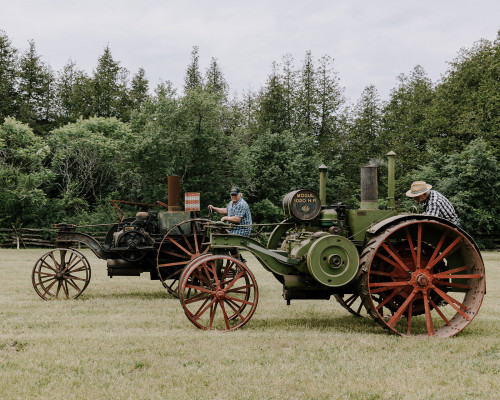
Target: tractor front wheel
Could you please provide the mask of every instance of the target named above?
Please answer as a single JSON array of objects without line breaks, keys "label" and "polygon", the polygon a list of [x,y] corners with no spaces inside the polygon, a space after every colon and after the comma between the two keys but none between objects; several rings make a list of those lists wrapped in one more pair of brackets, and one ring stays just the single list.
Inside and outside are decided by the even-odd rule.
[{"label": "tractor front wheel", "polygon": [[237,259],[228,255],[206,255],[195,260],[186,267],[179,280],[179,298],[186,315],[191,322],[200,329],[211,330],[236,330],[248,322],[254,313],[258,302],[258,289],[256,281],[252,273],[244,263]]}]

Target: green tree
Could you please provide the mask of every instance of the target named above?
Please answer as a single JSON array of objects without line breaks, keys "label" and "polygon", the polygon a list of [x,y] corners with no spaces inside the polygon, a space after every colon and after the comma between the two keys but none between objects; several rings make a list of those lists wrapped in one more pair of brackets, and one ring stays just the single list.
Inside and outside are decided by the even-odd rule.
[{"label": "green tree", "polygon": [[205,85],[205,89],[210,93],[217,94],[221,97],[221,100],[226,100],[229,88],[229,87],[225,79],[221,68],[219,64],[215,58],[212,58],[209,66],[206,71],[204,81]]},{"label": "green tree", "polygon": [[289,131],[275,132],[267,131],[262,133],[252,144],[249,149],[249,154],[251,169],[247,172],[251,178],[253,190],[250,194],[252,201],[256,202],[267,199],[274,204],[279,205],[283,196],[290,191],[299,188],[314,188],[317,184],[317,167],[322,163],[316,153],[313,138],[301,136],[297,137]]},{"label": "green tree", "polygon": [[363,90],[361,97],[351,112],[351,120],[349,126],[349,131],[347,141],[347,157],[351,160],[352,166],[356,169],[363,165],[367,164],[371,159],[380,158],[382,152],[379,147],[379,139],[381,127],[382,112],[382,105],[376,88],[372,84]]},{"label": "green tree", "polygon": [[127,88],[127,81],[128,71],[124,68],[120,67],[120,63],[113,59],[109,46],[106,46],[103,54],[98,60],[98,64],[94,72],[92,80],[93,92],[93,115],[100,117],[111,117],[122,118],[124,121],[129,119],[130,106]]},{"label": "green tree", "polygon": [[334,60],[328,56],[323,56],[319,61],[319,65],[315,74],[316,78],[317,96],[317,105],[319,124],[317,135],[317,140],[320,154],[325,161],[332,158],[332,151],[333,143],[341,138],[341,124],[342,119],[340,109],[345,101],[343,94],[343,90],[339,84],[339,79],[336,72],[333,67]]},{"label": "green tree", "polygon": [[48,155],[49,151],[43,139],[33,133],[31,128],[7,116],[0,128],[0,184],[2,188],[0,192],[0,224],[21,224],[25,226],[36,226],[46,221],[48,200],[45,192],[45,188],[52,178],[50,171],[44,167],[44,161]]},{"label": "green tree", "polygon": [[59,125],[63,125],[71,122],[75,122],[79,118],[87,118],[91,116],[93,111],[92,106],[93,91],[91,79],[86,75],[84,71],[78,69],[74,61],[70,60],[58,74],[57,85],[57,98],[59,103],[58,118]]},{"label": "green tree", "polygon": [[187,92],[194,89],[199,88],[203,85],[202,75],[201,75],[199,67],[199,46],[193,46],[191,53],[191,59],[186,71],[184,81],[184,91]]},{"label": "green tree", "polygon": [[131,83],[130,96],[131,105],[133,110],[139,110],[149,97],[149,83],[146,77],[144,68],[140,68],[137,73],[132,79]]},{"label": "green tree", "polygon": [[299,74],[297,95],[296,99],[297,117],[297,128],[300,133],[316,137],[318,136],[319,126],[320,111],[318,107],[318,92],[315,67],[311,51],[307,51],[304,59],[302,68]]},{"label": "green tree", "polygon": [[106,200],[111,193],[119,193],[122,188],[126,188],[126,181],[129,171],[124,169],[123,152],[129,150],[128,146],[132,139],[129,127],[115,118],[101,118],[95,117],[87,120],[80,119],[76,122],[54,130],[47,139],[51,152],[51,169],[55,175],[56,179],[52,188],[53,196],[59,199],[61,207],[71,214],[77,212],[88,210]]},{"label": "green tree", "polygon": [[17,69],[17,49],[13,48],[10,40],[4,31],[0,30],[0,124],[4,121],[5,117],[17,115],[16,99],[17,97],[16,85]]},{"label": "green tree", "polygon": [[500,155],[500,31],[495,41],[480,40],[470,49],[462,49],[456,59],[450,63],[450,68],[446,73],[441,82],[437,87],[429,121],[430,129],[436,134],[431,143],[444,152],[452,152],[461,150],[476,138],[482,138],[489,142],[496,150],[496,156]]},{"label": "green tree", "polygon": [[291,54],[286,54],[282,59],[282,76],[281,78],[283,90],[284,113],[283,117],[284,117],[283,125],[284,129],[293,131],[296,124],[296,112],[295,108],[296,86],[297,73],[294,69],[294,61]]},{"label": "green tree", "polygon": [[364,89],[360,98],[356,104],[347,112],[349,119],[346,124],[347,126],[344,132],[338,135],[339,140],[335,141],[334,148],[343,167],[344,173],[349,183],[349,190],[351,194],[355,193],[359,190],[360,178],[360,167],[367,165],[371,162],[380,165],[380,161],[383,157],[383,153],[379,145],[379,137],[381,128],[382,106],[377,90],[372,84]]},{"label": "green tree", "polygon": [[19,71],[18,94],[19,98],[19,119],[34,128],[35,133],[43,134],[48,132],[53,126],[55,114],[54,106],[55,88],[55,80],[54,75],[48,66],[41,61],[41,57],[37,53],[35,43],[30,40],[29,48],[23,55],[20,60]]},{"label": "green tree", "polygon": [[392,149],[398,155],[397,164],[401,170],[408,171],[427,161],[429,156],[426,148],[435,133],[429,130],[428,123],[428,118],[434,95],[433,83],[426,75],[422,67],[418,66],[407,76],[403,74],[398,77],[399,85],[392,90],[390,98],[384,107],[382,113],[383,113],[380,137],[380,147],[385,154]]},{"label": "green tree", "polygon": [[285,130],[289,124],[290,119],[287,90],[283,84],[281,77],[278,72],[278,67],[277,63],[273,63],[272,68],[272,72],[268,79],[267,83],[264,89],[260,92],[258,102],[258,115],[259,131],[269,130],[272,132],[280,132]]}]

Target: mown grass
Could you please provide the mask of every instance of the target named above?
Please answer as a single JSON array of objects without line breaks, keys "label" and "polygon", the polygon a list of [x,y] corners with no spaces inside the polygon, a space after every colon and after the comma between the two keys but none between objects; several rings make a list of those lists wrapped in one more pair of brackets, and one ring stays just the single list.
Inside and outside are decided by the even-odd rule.
[{"label": "mown grass", "polygon": [[107,278],[105,263],[85,250],[92,267],[92,282],[80,298],[72,301],[42,301],[31,287],[31,268],[43,250],[2,250],[0,254],[0,399],[13,399],[311,399],[500,399],[500,320],[500,252],[484,252],[488,291],[478,316],[463,332],[453,338],[421,340],[391,336],[371,320],[353,317],[334,301],[293,301],[288,308],[281,296],[281,285],[250,256],[246,256],[259,284],[260,298],[256,313],[247,325],[238,331],[226,333],[200,331],[187,320],[177,299],[169,296],[158,281],[149,281],[148,276]]}]

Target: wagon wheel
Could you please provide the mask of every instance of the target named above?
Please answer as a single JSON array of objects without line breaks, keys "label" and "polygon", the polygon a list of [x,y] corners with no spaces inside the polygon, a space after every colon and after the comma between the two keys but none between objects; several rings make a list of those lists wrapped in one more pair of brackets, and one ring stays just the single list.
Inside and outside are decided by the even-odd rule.
[{"label": "wagon wheel", "polygon": [[355,293],[353,294],[335,294],[334,297],[338,303],[350,313],[357,317],[369,317],[364,307],[362,299],[359,293]]},{"label": "wagon wheel", "polygon": [[42,299],[47,300],[54,298],[64,298],[68,299],[73,298],[77,298],[86,289],[91,277],[91,271],[89,262],[83,254],[76,250],[64,248],[59,248],[46,253],[38,259],[34,266],[32,273],[32,283],[36,292]]},{"label": "wagon wheel", "polygon": [[360,290],[365,307],[371,316],[381,325],[392,332],[400,335],[450,337],[464,329],[472,320],[479,310],[485,291],[485,273],[481,257],[474,245],[461,231],[454,227],[435,220],[407,220],[399,223],[373,238],[366,248],[361,261],[362,274],[360,284]]},{"label": "wagon wheel", "polygon": [[255,311],[258,301],[258,288],[254,276],[245,264],[236,258],[226,255],[209,255],[193,261],[184,271],[180,279],[179,290],[181,303],[189,320],[200,329],[235,330],[247,323]]},{"label": "wagon wheel", "polygon": [[207,233],[204,224],[210,220],[199,218],[184,221],[172,227],[164,236],[160,244],[157,254],[157,266],[158,276],[165,288],[173,295],[178,297],[178,288],[179,278],[184,268],[194,259],[200,256],[208,253],[209,247]]}]

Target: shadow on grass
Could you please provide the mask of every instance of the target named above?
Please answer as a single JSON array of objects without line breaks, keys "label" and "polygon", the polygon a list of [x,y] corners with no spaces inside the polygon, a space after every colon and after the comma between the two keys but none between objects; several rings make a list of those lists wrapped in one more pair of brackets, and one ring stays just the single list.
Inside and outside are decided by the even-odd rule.
[{"label": "shadow on grass", "polygon": [[178,300],[177,298],[165,290],[159,290],[153,292],[131,291],[118,292],[110,293],[85,293],[76,301],[80,300],[85,301],[99,299],[136,299],[151,300],[162,299],[169,300],[171,299]]},{"label": "shadow on grass", "polygon": [[[254,330],[292,331],[297,330],[307,330],[319,332],[323,332],[328,331],[342,333],[352,333],[384,335],[398,337],[398,336],[385,329],[372,319],[367,317],[357,317],[350,315],[340,316],[324,317],[320,316],[302,317],[295,317],[285,318],[281,316],[274,318],[259,319],[258,317],[251,319],[243,329]],[[453,336],[453,338],[470,338],[479,337],[484,338],[489,337],[497,339],[497,330],[489,328],[488,324],[482,321],[474,321],[459,333]],[[450,338],[441,340],[450,340]],[[406,338],[408,336],[400,336]]]},{"label": "shadow on grass", "polygon": [[292,331],[295,330],[334,331],[344,333],[355,333],[353,332],[378,334],[379,333],[386,334],[383,328],[374,321],[368,318],[360,317],[356,317],[349,314],[344,316],[320,317],[321,316],[301,317],[292,317],[286,318],[278,316],[274,318],[268,318],[264,319],[254,318],[248,322],[244,329],[252,329],[259,330],[266,329]]}]

